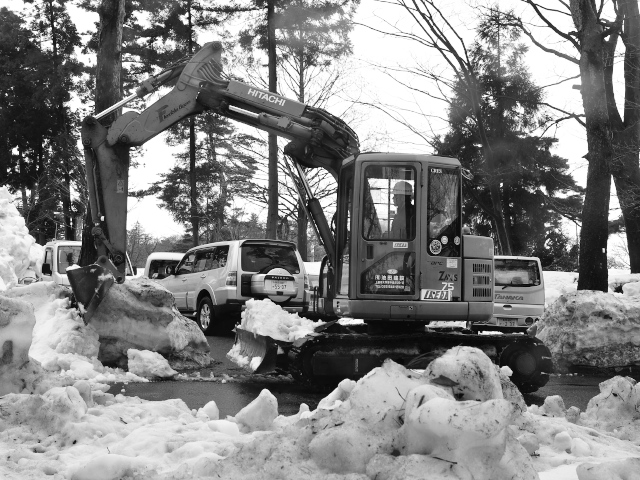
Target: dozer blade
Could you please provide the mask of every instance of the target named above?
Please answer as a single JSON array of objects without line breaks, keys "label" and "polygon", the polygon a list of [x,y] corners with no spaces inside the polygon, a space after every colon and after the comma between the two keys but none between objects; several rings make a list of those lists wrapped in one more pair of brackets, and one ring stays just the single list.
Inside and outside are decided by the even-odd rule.
[{"label": "dozer blade", "polygon": [[81,303],[84,307],[83,319],[85,324],[89,323],[96,310],[106,295],[113,282],[124,283],[124,276],[106,256],[100,256],[96,263],[87,266],[69,270],[66,273],[74,295],[77,302]]},{"label": "dozer blade", "polygon": [[[236,327],[236,334],[234,346],[239,346],[239,354],[250,359],[250,365],[242,365],[245,369],[253,373],[267,373],[275,370],[279,344],[273,338],[255,333]],[[228,357],[233,361],[233,357]]]}]

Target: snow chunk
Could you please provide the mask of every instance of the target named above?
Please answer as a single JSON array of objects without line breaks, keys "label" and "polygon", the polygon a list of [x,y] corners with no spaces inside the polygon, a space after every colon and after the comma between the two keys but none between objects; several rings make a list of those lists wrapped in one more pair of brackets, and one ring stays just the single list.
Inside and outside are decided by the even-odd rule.
[{"label": "snow chunk", "polygon": [[251,299],[246,302],[246,309],[241,313],[242,318],[240,326],[242,329],[278,340],[292,342],[297,339],[302,338],[314,332],[315,328],[324,324],[322,321],[315,322],[301,317],[295,313],[290,313],[283,310],[280,306],[268,299],[259,300]]},{"label": "snow chunk", "polygon": [[236,414],[235,419],[242,428],[245,433],[260,430],[269,430],[278,414],[278,405],[276,397],[267,389],[263,389],[258,397]]},{"label": "snow chunk", "polygon": [[566,371],[572,366],[579,365],[603,368],[623,367],[635,364],[640,355],[640,297],[630,297],[600,292],[580,291],[575,293],[560,296],[556,302],[547,308],[543,317],[538,323],[537,336],[550,349],[557,371]]},{"label": "snow chunk", "polygon": [[458,400],[474,400],[483,401],[491,399],[503,399],[500,377],[489,357],[481,350],[473,347],[455,347],[450,349],[441,356],[432,361],[425,370],[423,375],[429,382],[447,388]]},{"label": "snow chunk", "polygon": [[175,376],[178,372],[174,370],[170,367],[168,362],[163,356],[158,353],[147,350],[128,349],[127,353],[128,361],[128,369],[131,373],[147,378],[169,378]]}]

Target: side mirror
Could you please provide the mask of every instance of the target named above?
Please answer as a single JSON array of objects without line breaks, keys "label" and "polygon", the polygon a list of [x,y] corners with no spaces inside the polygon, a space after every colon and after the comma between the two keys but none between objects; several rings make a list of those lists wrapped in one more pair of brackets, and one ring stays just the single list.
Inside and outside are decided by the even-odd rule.
[{"label": "side mirror", "polygon": [[137,276],[138,268],[137,266],[133,266],[133,273],[134,277],[136,274]]},{"label": "side mirror", "polygon": [[167,266],[165,270],[165,274],[168,276],[173,275],[175,275],[175,266]]},{"label": "side mirror", "polygon": [[42,264],[42,274],[45,275],[52,275],[52,272],[51,265],[47,263],[43,263],[45,264]]}]

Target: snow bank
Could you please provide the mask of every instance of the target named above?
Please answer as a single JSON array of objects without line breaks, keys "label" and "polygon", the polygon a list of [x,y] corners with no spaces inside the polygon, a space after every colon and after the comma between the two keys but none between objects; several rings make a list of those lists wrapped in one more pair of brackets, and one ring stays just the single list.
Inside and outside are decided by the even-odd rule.
[{"label": "snow bank", "polygon": [[32,305],[23,300],[10,298],[0,293],[0,396],[10,393],[24,393],[43,392],[52,386],[62,383],[57,377],[50,378],[37,362],[32,361],[29,357],[29,349],[31,345],[31,334],[36,322]]},{"label": "snow bank", "polygon": [[588,291],[580,291],[560,296],[556,302],[548,306],[543,317],[537,324],[537,336],[551,350],[554,363],[558,371],[566,371],[573,366],[588,366],[602,368],[623,367],[637,364],[640,360],[640,297],[633,297],[608,293]]},{"label": "snow bank", "polygon": [[145,382],[147,379],[119,369],[105,367],[98,359],[99,343],[98,334],[91,325],[86,326],[76,309],[70,307],[69,290],[52,282],[38,282],[32,284],[11,289],[0,295],[0,299],[4,297],[18,300],[28,304],[35,317],[35,323],[30,334],[29,357],[48,371],[57,373],[64,379],[71,382],[82,379],[97,382],[134,381]]},{"label": "snow bank", "polygon": [[99,335],[100,347],[98,358],[105,364],[125,367],[128,361],[127,352],[130,349],[155,351],[163,355],[169,362],[173,368],[203,367],[209,365],[212,361],[209,355],[210,348],[205,336],[195,322],[184,317],[177,311],[173,294],[159,284],[144,277],[140,277],[128,280],[122,284],[114,284],[110,289],[92,318],[91,324]]},{"label": "snow bank", "polygon": [[[601,384],[601,395],[593,399],[585,413],[574,416],[575,407],[566,411],[560,398],[551,398],[543,410],[521,411],[496,384],[499,372],[480,350],[461,346],[446,353],[421,374],[389,361],[357,382],[345,380],[311,412],[304,403],[297,414],[286,417],[277,415],[277,399],[266,389],[257,398],[234,416],[221,420],[214,399],[198,411],[190,410],[182,400],[148,401],[107,393],[108,386],[80,381],[71,386],[54,388],[42,395],[10,394],[0,398],[0,478],[11,480],[53,478],[116,480],[122,478],[189,479],[198,478],[255,479],[408,480],[428,478],[434,480],[542,480],[635,478],[640,447],[593,428],[633,427],[637,419],[632,408],[636,383],[623,377]],[[627,401],[611,401],[618,394]]]},{"label": "snow bank", "polygon": [[37,244],[26,228],[24,220],[13,204],[13,198],[5,186],[0,186],[0,291],[3,291],[17,284],[30,265],[34,266],[38,272],[41,270],[43,247]]}]

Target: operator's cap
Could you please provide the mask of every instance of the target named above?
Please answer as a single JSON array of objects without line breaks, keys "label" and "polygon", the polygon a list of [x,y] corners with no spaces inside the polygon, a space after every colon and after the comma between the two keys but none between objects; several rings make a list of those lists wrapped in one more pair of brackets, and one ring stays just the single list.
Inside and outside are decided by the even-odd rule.
[{"label": "operator's cap", "polygon": [[394,186],[393,191],[393,195],[412,195],[412,188],[411,184],[405,181],[398,181]]}]

